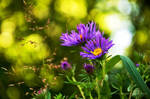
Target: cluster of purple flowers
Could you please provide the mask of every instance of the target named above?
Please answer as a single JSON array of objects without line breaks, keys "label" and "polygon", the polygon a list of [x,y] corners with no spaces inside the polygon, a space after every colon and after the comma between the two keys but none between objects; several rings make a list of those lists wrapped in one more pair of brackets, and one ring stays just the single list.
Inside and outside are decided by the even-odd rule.
[{"label": "cluster of purple flowers", "polygon": [[109,52],[108,51],[114,44],[113,45],[112,40],[110,41],[104,37],[103,37],[102,33],[98,30],[96,29],[96,25],[94,22],[90,22],[86,25],[82,24],[77,25],[77,31],[79,32],[75,32],[75,30],[73,30],[72,29],[71,34],[65,33],[64,32],[60,38],[62,40],[62,44],[60,45],[67,46],[74,46],[78,45],[82,43],[85,43],[85,46],[82,46],[82,48],[84,51],[85,52],[80,52],[80,55],[85,58],[91,59],[95,59],[100,57],[105,54]]},{"label": "cluster of purple flowers", "polygon": [[84,43],[84,46],[81,46],[81,47],[83,50],[83,52],[80,52],[80,55],[84,58],[91,59],[95,59],[99,58],[103,55],[107,53],[108,53],[108,51],[114,44],[112,43],[112,39],[110,42],[109,37],[107,40],[100,31],[96,28],[96,24],[94,22],[90,22],[87,24],[81,24],[77,25],[77,32],[74,31],[76,30],[72,30],[70,34],[66,33],[65,34],[64,32],[60,38],[62,42],[61,46],[76,46],[81,44],[83,45]]},{"label": "cluster of purple flowers", "polygon": [[[94,67],[93,65],[89,64],[84,64],[84,68],[88,74],[92,74],[93,73],[95,68]],[[68,61],[65,61],[61,62],[61,68],[64,70],[70,69],[71,67],[70,63]]]}]

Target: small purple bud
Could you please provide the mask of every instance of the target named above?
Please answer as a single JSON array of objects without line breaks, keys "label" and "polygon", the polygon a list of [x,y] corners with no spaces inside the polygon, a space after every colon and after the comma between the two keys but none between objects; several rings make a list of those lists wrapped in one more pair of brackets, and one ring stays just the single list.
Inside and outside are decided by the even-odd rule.
[{"label": "small purple bud", "polygon": [[139,67],[140,65],[141,64],[136,64],[136,67]]},{"label": "small purple bud", "polygon": [[89,64],[84,64],[84,68],[88,74],[92,74],[94,71],[94,66]]},{"label": "small purple bud", "polygon": [[61,67],[63,70],[67,70],[67,69],[71,68],[71,66],[67,61],[63,61],[62,63],[61,61]]}]

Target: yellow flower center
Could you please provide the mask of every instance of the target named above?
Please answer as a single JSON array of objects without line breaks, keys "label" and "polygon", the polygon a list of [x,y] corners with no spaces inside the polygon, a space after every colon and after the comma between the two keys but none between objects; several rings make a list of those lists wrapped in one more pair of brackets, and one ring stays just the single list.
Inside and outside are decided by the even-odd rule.
[{"label": "yellow flower center", "polygon": [[93,51],[91,51],[92,54],[96,56],[102,53],[102,49],[101,48],[97,48]]},{"label": "yellow flower center", "polygon": [[80,39],[82,39],[82,35],[80,35]]}]

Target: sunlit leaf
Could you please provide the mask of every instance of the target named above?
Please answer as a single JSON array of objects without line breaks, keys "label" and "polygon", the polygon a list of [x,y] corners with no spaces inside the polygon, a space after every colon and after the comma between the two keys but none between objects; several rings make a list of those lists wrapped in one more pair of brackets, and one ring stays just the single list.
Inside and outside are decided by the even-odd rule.
[{"label": "sunlit leaf", "polygon": [[108,72],[120,61],[120,57],[121,56],[117,55],[113,57],[106,63],[106,72]]}]

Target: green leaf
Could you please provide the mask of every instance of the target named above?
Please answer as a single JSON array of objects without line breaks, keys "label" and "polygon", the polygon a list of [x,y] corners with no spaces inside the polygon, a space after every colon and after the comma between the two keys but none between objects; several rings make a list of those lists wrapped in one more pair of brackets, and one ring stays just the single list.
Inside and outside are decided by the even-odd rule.
[{"label": "green leaf", "polygon": [[113,88],[119,90],[119,87],[112,83],[113,84],[111,84]]},{"label": "green leaf", "polygon": [[75,97],[76,93],[75,91],[69,98],[69,99],[73,99]]},{"label": "green leaf", "polygon": [[115,94],[120,91],[118,90],[111,92],[111,95]]},{"label": "green leaf", "polygon": [[146,95],[148,99],[150,99],[150,91],[146,84],[145,85],[144,81],[141,76],[137,70],[135,65],[128,57],[124,56],[120,56],[121,60],[122,60],[124,65],[132,78],[133,78],[134,81],[137,85]]},{"label": "green leaf", "polygon": [[65,96],[64,96],[60,93],[53,98],[55,99],[65,99]]},{"label": "green leaf", "polygon": [[129,85],[127,89],[128,93],[129,92],[136,86],[134,85]]},{"label": "green leaf", "polygon": [[140,97],[140,99],[143,95],[143,94],[139,88],[135,88],[132,94],[133,97]]},{"label": "green leaf", "polygon": [[124,56],[119,55],[115,56],[106,63],[106,72],[108,72],[114,67],[112,66],[116,65],[121,59],[125,67],[129,73],[130,75],[133,79],[137,86],[138,87],[145,93],[148,99],[150,99],[150,90],[145,83],[141,76],[137,70],[135,65],[129,58],[125,56]]},{"label": "green leaf", "polygon": [[51,99],[51,93],[47,91],[45,98],[46,99]]},{"label": "green leaf", "polygon": [[113,67],[114,66],[121,60],[119,55],[117,55],[113,57],[106,63],[106,72],[109,72]]}]

